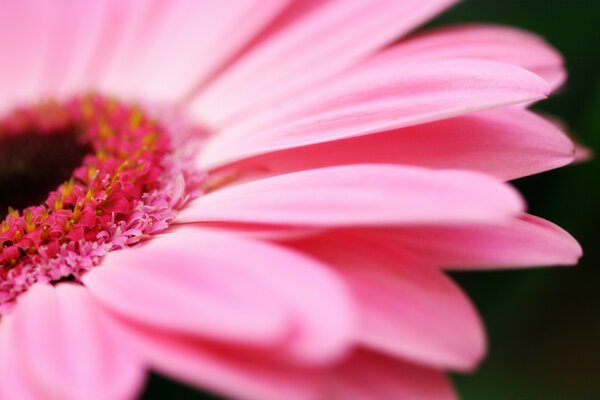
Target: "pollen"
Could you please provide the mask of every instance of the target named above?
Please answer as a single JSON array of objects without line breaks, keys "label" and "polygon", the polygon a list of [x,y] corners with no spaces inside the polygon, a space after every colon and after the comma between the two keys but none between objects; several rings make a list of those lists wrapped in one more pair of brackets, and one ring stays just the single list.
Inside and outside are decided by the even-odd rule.
[{"label": "pollen", "polygon": [[[16,298],[36,281],[56,282],[66,278],[77,280],[89,269],[99,264],[107,252],[137,244],[160,230],[166,228],[184,202],[198,193],[203,181],[202,174],[191,167],[189,150],[183,156],[176,151],[180,147],[189,148],[197,135],[195,128],[179,123],[179,132],[174,132],[159,118],[151,117],[140,104],[129,104],[98,95],[86,95],[63,102],[47,101],[32,107],[18,109],[0,120],[0,139],[19,148],[18,154],[27,153],[25,135],[44,139],[69,131],[85,150],[80,163],[70,172],[71,176],[43,196],[44,200],[39,203],[8,207],[0,224],[0,316],[11,308]],[[14,170],[13,164],[21,168],[30,168],[33,175],[43,173],[28,159],[12,162],[8,175]],[[183,191],[173,183],[184,181],[186,186]]]}]

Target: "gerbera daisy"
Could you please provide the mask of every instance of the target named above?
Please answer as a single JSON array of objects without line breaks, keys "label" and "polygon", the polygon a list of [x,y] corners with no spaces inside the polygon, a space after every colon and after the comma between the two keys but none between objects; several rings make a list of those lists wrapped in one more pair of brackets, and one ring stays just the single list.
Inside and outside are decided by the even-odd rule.
[{"label": "gerbera daisy", "polygon": [[514,29],[495,26],[463,26],[409,35],[418,26],[453,4],[452,0],[313,0],[41,1],[0,1],[0,187],[2,191],[0,241],[0,399],[128,399],[137,396],[149,369],[236,399],[447,399],[455,396],[443,372],[472,370],[486,351],[481,322],[469,301],[442,269],[572,264],[581,256],[578,244],[557,226],[525,213],[523,200],[506,181],[564,165],[573,160],[573,144],[554,124],[526,109],[561,84],[565,76],[559,55],[540,38]]}]

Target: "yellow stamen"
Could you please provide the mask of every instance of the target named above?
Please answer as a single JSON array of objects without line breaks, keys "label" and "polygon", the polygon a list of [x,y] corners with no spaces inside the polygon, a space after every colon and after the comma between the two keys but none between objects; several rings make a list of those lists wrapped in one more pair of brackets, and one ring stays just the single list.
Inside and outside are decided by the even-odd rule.
[{"label": "yellow stamen", "polygon": [[11,207],[9,207],[8,210],[9,217],[10,216],[14,218],[18,218],[19,216],[19,212],[13,208]]},{"label": "yellow stamen", "polygon": [[63,201],[63,197],[60,195],[58,195],[55,200],[54,205],[54,210],[57,211],[63,209],[64,204]]},{"label": "yellow stamen", "polygon": [[95,194],[93,188],[90,188],[87,192],[85,198],[85,203],[90,203],[93,199]]},{"label": "yellow stamen", "polygon": [[36,225],[34,221],[33,220],[33,214],[31,210],[32,209],[27,209],[24,211],[25,223],[26,221],[25,228],[25,229],[27,233],[31,233],[36,230]]},{"label": "yellow stamen", "polygon": [[102,121],[100,125],[99,132],[101,138],[104,139],[114,136],[114,132],[110,127],[106,121]]},{"label": "yellow stamen", "polygon": [[65,224],[63,228],[63,231],[66,233],[70,233],[73,228],[73,226],[74,224],[72,220],[68,220]]},{"label": "yellow stamen", "polygon": [[80,201],[78,201],[74,207],[72,217],[74,221],[78,221],[80,216],[83,205],[84,204]]},{"label": "yellow stamen", "polygon": [[140,126],[143,119],[143,112],[137,107],[132,110],[132,112],[130,117],[129,124],[131,129],[136,129]]},{"label": "yellow stamen", "polygon": [[88,168],[88,179],[89,181],[93,181],[96,177],[99,171],[96,166],[92,165],[91,164]]},{"label": "yellow stamen", "polygon": [[75,182],[73,178],[72,177],[69,181],[65,182],[61,188],[61,192],[63,196],[63,197],[67,198],[68,197],[72,194],[75,184]]}]

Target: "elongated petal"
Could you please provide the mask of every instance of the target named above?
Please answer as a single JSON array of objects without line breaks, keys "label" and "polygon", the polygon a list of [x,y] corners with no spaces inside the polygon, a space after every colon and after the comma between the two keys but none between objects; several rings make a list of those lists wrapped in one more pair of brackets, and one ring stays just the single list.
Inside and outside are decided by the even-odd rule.
[{"label": "elongated petal", "polygon": [[398,230],[384,234],[381,240],[395,240],[398,246],[402,246],[423,257],[433,264],[457,269],[474,268],[526,267],[554,265],[574,265],[580,257],[583,250],[575,239],[559,227],[543,219],[529,215],[525,215],[520,218],[497,224],[465,226],[416,227],[407,230]]},{"label": "elongated petal", "polygon": [[229,1],[211,0],[174,0],[161,5],[158,22],[153,25],[151,30],[137,43],[131,43],[132,51],[121,56],[119,65],[114,67],[106,83],[106,87],[150,99],[161,101],[178,102],[206,79],[248,42],[286,6],[288,1],[280,0],[276,1],[246,0]]},{"label": "elongated petal", "polygon": [[38,393],[38,398],[53,399],[103,399],[132,398],[141,387],[144,374],[140,365],[133,360],[129,350],[123,345],[103,323],[96,305],[83,287],[69,284],[62,284],[55,287],[38,284],[19,298],[19,303],[7,326],[17,361],[12,367],[21,373],[31,387],[27,389]]},{"label": "elongated petal", "polygon": [[109,24],[115,29],[111,19],[115,3],[108,0],[100,0],[89,2],[76,0],[72,1],[56,2],[41,0],[53,4],[45,18],[49,19],[48,43],[49,49],[45,55],[40,85],[40,91],[45,96],[55,96],[62,97],[93,89],[97,82],[93,81],[93,75],[89,75],[90,63],[99,64],[97,68],[101,68],[108,61],[104,58],[98,57],[96,53],[102,35]]},{"label": "elongated petal", "polygon": [[340,0],[324,1],[302,0],[287,15],[289,20],[267,38],[209,87],[201,93],[199,98],[192,106],[196,116],[201,120],[212,125],[220,125],[236,115],[255,107],[288,98],[350,67],[366,56],[403,34],[411,30],[455,2],[455,0],[423,0],[418,2],[390,0]]},{"label": "elongated petal", "polygon": [[[156,239],[144,247],[109,254],[103,266],[86,275],[83,280],[96,297],[111,310],[129,319],[166,330],[220,340],[231,340],[251,344],[288,346],[291,356],[308,361],[316,361],[338,357],[343,353],[353,332],[353,313],[348,295],[342,282],[318,262],[286,249],[261,242],[242,239],[232,235],[195,229],[182,229]],[[310,287],[314,295],[306,296],[306,287]]]},{"label": "elongated petal", "polygon": [[359,341],[371,348],[394,356],[443,369],[447,368],[465,370],[471,370],[485,353],[485,341],[483,328],[476,311],[468,299],[456,285],[440,271],[423,263],[390,243],[370,238],[366,235],[355,235],[336,232],[299,242],[293,245],[333,266],[349,281],[357,299],[360,319]]},{"label": "elongated petal", "polygon": [[134,350],[143,356],[151,368],[163,374],[174,378],[235,399],[278,400],[282,399],[299,400],[319,400],[321,391],[320,382],[316,373],[305,369],[296,369],[288,365],[263,359],[260,354],[253,353],[247,354],[247,349],[241,348],[217,349],[211,344],[194,338],[148,329],[143,326],[137,326],[128,322],[122,322],[121,337],[129,342]]},{"label": "elongated petal", "polygon": [[44,63],[44,58],[49,47],[48,36],[50,22],[47,17],[51,11],[51,3],[45,1],[25,0],[17,2],[0,2],[0,53],[2,57],[0,64],[0,85],[2,92],[0,99],[0,112],[4,112],[6,108],[32,100],[41,94],[40,82]]},{"label": "elongated petal", "polygon": [[85,282],[95,296],[105,305],[119,314],[143,323],[190,334],[214,336],[220,339],[257,343],[267,343],[283,340],[288,330],[287,314],[265,291],[265,287],[258,282],[250,280],[251,276],[235,274],[239,266],[210,259],[210,255],[198,256],[197,247],[187,241],[178,246],[156,248],[155,244],[142,248],[109,254],[102,268],[93,271],[85,277]]},{"label": "elongated petal", "polygon": [[13,329],[7,327],[12,323],[8,318],[4,318],[0,326],[0,399],[39,400],[38,394],[27,380],[25,374],[21,372],[21,369],[17,367],[21,361],[21,355],[13,342],[17,339],[12,336],[16,335]]},{"label": "elongated petal", "polygon": [[332,398],[348,400],[395,400],[399,399],[414,400],[452,400],[457,398],[449,381],[442,372],[420,367],[397,360],[390,359],[367,351],[360,351],[345,364],[336,370],[331,379]]},{"label": "elongated petal", "polygon": [[200,156],[199,163],[204,168],[214,167],[238,159],[267,152],[352,137],[454,117],[473,112],[543,98],[549,89],[547,83],[536,75],[519,67],[490,61],[468,60],[438,60],[401,66],[396,63],[382,63],[372,67],[366,66],[307,96],[289,101],[254,119],[232,127],[210,141]]},{"label": "elongated petal", "polygon": [[520,66],[537,74],[545,79],[555,88],[564,82],[566,76],[561,55],[537,35],[514,28],[494,25],[468,25],[442,28],[416,35],[407,39],[375,56],[370,62],[387,62],[393,59],[400,63],[408,63],[420,60],[446,59],[453,58],[471,58],[484,59],[503,62]]},{"label": "elongated petal", "polygon": [[238,173],[244,173],[246,177],[265,177],[305,169],[317,168],[335,165],[366,163],[384,163],[410,165],[444,169],[451,168],[484,172],[508,180],[533,174],[565,165],[574,160],[574,146],[570,139],[553,124],[531,112],[520,108],[502,108],[468,115],[451,119],[380,133],[268,153],[241,161],[225,167]]},{"label": "elongated petal", "polygon": [[178,218],[178,222],[236,222],[312,226],[362,226],[455,222],[459,223],[500,220],[519,213],[523,206],[518,194],[510,187],[488,176],[464,171],[438,171],[412,167],[385,165],[356,165],[325,168],[291,173],[229,187],[207,194],[193,201],[183,210]]}]

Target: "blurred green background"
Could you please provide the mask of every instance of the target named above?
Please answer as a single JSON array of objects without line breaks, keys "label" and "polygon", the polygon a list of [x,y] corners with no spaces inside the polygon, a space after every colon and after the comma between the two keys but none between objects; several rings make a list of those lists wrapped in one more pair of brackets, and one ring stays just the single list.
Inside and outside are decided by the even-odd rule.
[{"label": "blurred green background", "polygon": [[[464,400],[495,399],[560,400],[600,400],[600,267],[600,162],[593,160],[587,163],[549,172],[515,182],[527,198],[531,212],[556,222],[575,236],[584,247],[584,256],[578,267],[504,272],[495,272],[455,275],[472,297],[483,315],[489,337],[489,355],[475,375],[455,377],[456,386]],[[565,120],[573,133],[584,144],[600,153],[600,0],[471,0],[465,2],[433,23],[442,24],[475,21],[502,23],[525,28],[543,36],[564,55],[569,73],[567,84],[550,99],[539,104],[535,108],[555,115]]]},{"label": "blurred green background", "polygon": [[[565,268],[455,274],[456,278],[471,296],[481,312],[489,334],[489,354],[477,372],[468,376],[454,376],[454,382],[463,400],[600,400],[600,262],[600,161],[594,161],[569,167],[514,182],[528,199],[530,212],[556,222],[574,235],[584,247],[584,257],[577,268]],[[581,142],[600,153],[600,0],[467,0],[429,25],[441,25],[465,22],[485,22],[502,23],[524,28],[542,35],[564,55],[569,73],[568,83],[555,96],[534,107],[562,118]],[[206,399],[215,397],[204,395],[153,375],[143,398]]]}]

